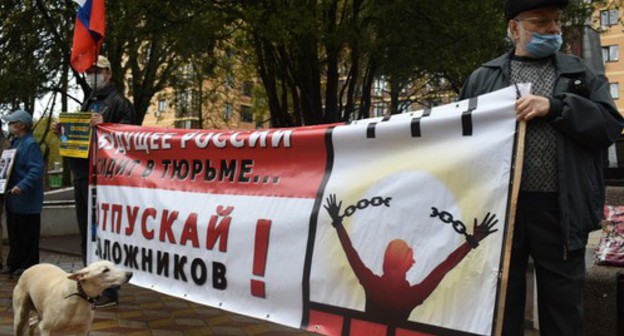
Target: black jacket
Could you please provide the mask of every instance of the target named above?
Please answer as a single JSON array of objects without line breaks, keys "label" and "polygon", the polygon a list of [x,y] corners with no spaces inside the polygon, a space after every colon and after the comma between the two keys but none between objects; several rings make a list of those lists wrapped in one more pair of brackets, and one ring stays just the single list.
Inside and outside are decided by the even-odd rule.
[{"label": "black jacket", "polygon": [[118,93],[112,84],[101,90],[91,94],[82,105],[81,110],[85,112],[92,111],[102,114],[105,123],[134,124],[136,119],[135,111],[132,105],[122,94]]},{"label": "black jacket", "polygon": [[[605,76],[594,72],[586,66],[580,58],[558,52],[554,55],[557,80],[551,100],[551,109],[547,117],[548,122],[557,132],[559,199],[564,246],[570,251],[586,246],[588,233],[596,228],[602,218],[604,201],[603,155],[606,149],[619,138],[624,126],[624,120],[616,108],[609,90],[609,84]],[[514,50],[484,64],[472,73],[459,94],[461,99],[466,99],[510,86],[510,60]]]},{"label": "black jacket", "polygon": [[[112,84],[94,93],[93,93],[86,99],[81,108],[82,112],[96,112],[102,114],[105,123],[135,124],[136,120],[136,115],[132,104],[122,94],[118,93]],[[74,174],[74,179],[82,180],[87,179],[89,171],[88,159],[73,158],[69,158],[70,167]]]}]

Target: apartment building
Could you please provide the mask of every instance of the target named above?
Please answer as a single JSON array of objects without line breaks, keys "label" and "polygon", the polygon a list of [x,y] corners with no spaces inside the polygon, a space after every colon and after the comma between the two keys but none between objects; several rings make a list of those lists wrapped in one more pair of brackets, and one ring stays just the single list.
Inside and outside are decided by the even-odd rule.
[{"label": "apartment building", "polygon": [[600,36],[603,61],[605,65],[605,74],[609,81],[611,94],[615,101],[620,113],[624,114],[624,62],[619,55],[619,51],[624,43],[624,26],[621,19],[623,9],[614,8],[607,7],[596,12],[593,20],[596,24],[596,29],[600,32]]},{"label": "apartment building", "polygon": [[[170,127],[190,129],[252,129],[269,127],[269,113],[258,83],[254,73],[250,73],[243,62],[232,53],[222,50],[219,54],[218,60],[219,64],[210,78],[199,80],[191,65],[187,65],[181,70],[182,74],[180,82],[174,87],[170,87],[155,95],[145,116],[142,126]],[[197,86],[198,81],[203,84]]]},{"label": "apartment building", "polygon": [[[624,26],[622,20],[623,9],[616,5],[619,0],[613,0],[595,12],[592,18],[593,28],[600,33],[600,42],[602,53],[602,59],[604,64],[605,74],[608,79],[611,93],[619,112],[624,115],[624,61],[620,57],[619,52],[624,44]],[[608,151],[608,166],[604,173],[607,180],[607,184],[615,184],[619,185],[624,184],[624,137],[614,145],[610,147]]]},{"label": "apartment building", "polygon": [[155,95],[146,114],[142,125],[146,126],[205,129],[253,129],[261,127],[268,127],[268,110],[266,114],[254,113],[254,88],[258,85],[251,80],[237,80],[230,78],[229,83],[223,83],[218,79],[205,80],[201,88],[191,87],[182,90],[169,88]]},{"label": "apartment building", "polygon": [[[256,99],[262,99],[262,93],[257,93],[261,86],[253,74],[247,74],[241,70],[241,62],[234,57],[228,57],[225,51],[223,59],[233,61],[230,65],[222,67],[223,72],[205,81],[201,88],[191,84],[185,89],[167,89],[155,96],[143,122],[144,126],[217,129],[252,129],[262,127],[269,127],[268,107]],[[624,26],[621,19],[624,10],[615,5],[622,0],[613,0],[603,8],[596,11],[592,18],[592,29],[600,33],[600,44],[605,72],[609,80],[611,93],[620,112],[624,115],[624,60],[620,60],[619,51],[624,41]],[[425,78],[414,82],[401,90],[399,112],[433,106],[450,102],[457,97],[444,90],[443,83],[436,83],[435,88],[430,85],[435,78]],[[390,85],[383,77],[375,80],[372,87],[370,116],[375,117],[390,114]],[[582,54],[582,50],[571,50],[576,54]],[[595,61],[601,65],[600,60],[596,57]],[[187,68],[190,78],[192,70]],[[624,158],[624,146],[621,157]]]}]

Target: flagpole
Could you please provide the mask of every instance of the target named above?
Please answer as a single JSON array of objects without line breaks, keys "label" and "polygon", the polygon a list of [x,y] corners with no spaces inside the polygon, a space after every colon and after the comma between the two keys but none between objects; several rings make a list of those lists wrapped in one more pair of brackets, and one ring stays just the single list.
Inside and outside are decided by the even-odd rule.
[{"label": "flagpole", "polygon": [[[105,0],[72,0],[78,4],[76,15],[74,33],[70,58],[70,63],[74,70],[79,73],[83,73],[93,66],[97,66],[97,61],[101,47],[105,34],[106,23],[105,18]],[[89,246],[89,233],[91,242],[96,241],[97,217],[97,185],[96,164],[97,128],[91,127],[90,145],[87,160],[90,160],[87,164],[89,168],[87,186],[87,203],[92,202],[86,206],[91,210],[91,215],[87,215],[87,226],[84,239],[87,241],[87,251]],[[97,86],[97,73],[94,85],[86,101],[87,107],[96,100]],[[81,112],[90,112],[87,108]],[[88,258],[88,254],[82,257]]]},{"label": "flagpole", "polygon": [[[89,185],[91,198],[91,222],[90,228],[91,240],[92,243],[96,241],[97,227],[97,176],[96,167],[97,157],[96,159],[97,151],[95,150],[97,143],[97,125],[92,127],[92,133],[89,159],[90,157],[90,181]],[[97,60],[99,55],[98,44],[94,44],[94,51],[95,59],[93,65],[96,69],[94,85],[90,94],[89,99],[92,103],[96,101],[97,87]],[[93,111],[94,113],[98,113],[97,111]]]}]

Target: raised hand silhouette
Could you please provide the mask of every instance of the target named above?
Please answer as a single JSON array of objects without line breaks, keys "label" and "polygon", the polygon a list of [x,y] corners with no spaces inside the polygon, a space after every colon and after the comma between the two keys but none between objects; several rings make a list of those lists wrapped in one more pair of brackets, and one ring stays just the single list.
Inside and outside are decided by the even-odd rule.
[{"label": "raised hand silhouette", "polygon": [[492,233],[498,231],[498,229],[492,229],[498,222],[495,215],[488,212],[480,224],[478,224],[478,219],[476,218],[474,219],[473,230],[473,234],[466,237],[471,246],[475,249],[479,244],[479,242]]},{"label": "raised hand silhouette", "polygon": [[332,225],[335,227],[339,225],[342,225],[342,216],[340,216],[340,210],[342,205],[342,201],[341,200],[338,204],[336,201],[336,196],[335,194],[331,194],[326,198],[327,204],[323,206],[325,208],[332,219]]}]

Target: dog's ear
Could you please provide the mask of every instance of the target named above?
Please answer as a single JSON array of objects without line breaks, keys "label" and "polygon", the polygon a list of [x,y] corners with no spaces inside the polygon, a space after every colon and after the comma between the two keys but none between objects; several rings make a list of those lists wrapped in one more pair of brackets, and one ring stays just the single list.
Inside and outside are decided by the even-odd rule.
[{"label": "dog's ear", "polygon": [[88,272],[80,271],[73,273],[67,277],[69,278],[67,279],[78,281],[80,281],[84,279]]}]

